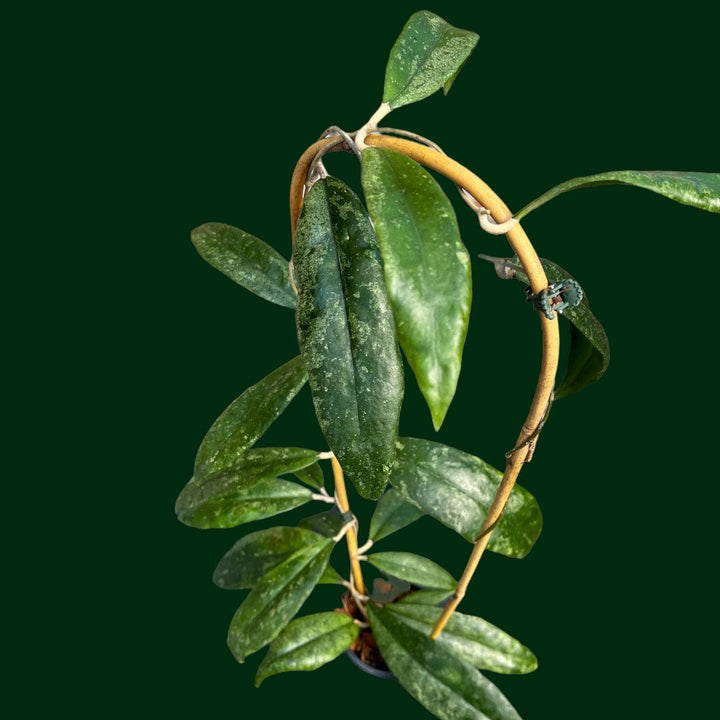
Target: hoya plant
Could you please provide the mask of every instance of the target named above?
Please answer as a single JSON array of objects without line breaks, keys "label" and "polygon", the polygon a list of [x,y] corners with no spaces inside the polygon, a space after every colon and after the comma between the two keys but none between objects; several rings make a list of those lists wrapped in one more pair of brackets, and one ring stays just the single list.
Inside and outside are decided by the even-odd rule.
[{"label": "hoya plant", "polygon": [[[299,352],[243,392],[211,426],[197,453],[193,477],[180,493],[175,507],[180,521],[195,528],[236,528],[307,504],[309,516],[299,522],[249,532],[238,539],[216,566],[213,580],[220,588],[249,590],[230,623],[227,643],[238,662],[267,647],[255,683],[282,672],[314,670],[346,653],[369,673],[393,677],[412,697],[439,718],[517,720],[518,712],[484,673],[530,673],[538,666],[532,650],[484,619],[457,611],[485,550],[518,559],[528,555],[541,531],[541,513],[535,498],[515,481],[530,460],[552,404],[601,378],[609,362],[608,340],[578,281],[553,261],[539,258],[519,221],[565,191],[613,183],[637,186],[707,211],[720,212],[720,174],[660,171],[613,171],[567,180],[513,214],[487,184],[425,137],[378,124],[393,110],[450,87],[478,41],[476,33],[455,28],[429,11],[412,14],[389,53],[381,105],[358,131],[330,128],[299,157],[290,186],[292,255],[289,261],[262,240],[240,229],[212,221],[193,230],[191,239],[202,257],[241,286],[295,313]],[[453,198],[479,217],[479,231],[507,236],[508,257],[488,257],[500,278],[519,281],[542,329],[542,360],[536,390],[503,469],[496,469],[475,455],[476,448],[452,447],[427,438],[398,436],[405,383],[416,382],[428,406],[428,434],[442,426],[456,392],[471,309],[471,261],[460,235],[454,205],[434,175],[447,177],[460,191]],[[457,533],[469,543],[469,560],[458,580],[439,563],[387,542],[390,535],[426,515]],[[262,435],[308,382],[324,447],[263,447]],[[323,158],[332,151],[356,154],[364,198],[326,170]],[[337,601],[324,612],[302,615],[303,605],[318,584],[338,585]],[[558,380],[560,316],[569,322],[569,352],[564,376]],[[365,502],[375,503],[368,527],[360,527],[352,506]],[[403,356],[414,377],[405,378]]]}]

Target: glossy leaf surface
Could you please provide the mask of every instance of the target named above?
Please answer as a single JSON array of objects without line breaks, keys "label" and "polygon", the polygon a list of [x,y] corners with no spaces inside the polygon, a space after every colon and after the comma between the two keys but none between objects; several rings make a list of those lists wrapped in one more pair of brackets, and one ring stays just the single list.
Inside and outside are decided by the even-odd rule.
[{"label": "glossy leaf surface", "polygon": [[441,607],[445,605],[452,595],[452,591],[446,590],[420,589],[409,594],[401,600],[401,603],[427,605]]},{"label": "glossy leaf surface", "polygon": [[422,556],[407,552],[385,552],[372,554],[367,557],[367,562],[390,576],[398,578],[423,588],[444,589],[453,590],[457,584],[454,578],[445,570],[436,563]]},{"label": "glossy leaf surface", "polygon": [[446,92],[477,43],[479,37],[476,33],[455,28],[438,16],[428,11],[422,11],[412,14],[391,50],[386,70],[383,101],[393,109],[424,99],[441,88],[446,88]]},{"label": "glossy leaf surface", "polygon": [[283,411],[306,382],[307,376],[301,357],[297,356],[245,391],[221,414],[211,427],[201,444],[195,460],[195,476],[224,469],[230,466],[249,448],[257,441],[272,423]]},{"label": "glossy leaf surface", "polygon": [[235,658],[240,662],[273,640],[295,615],[312,591],[326,568],[333,545],[332,540],[326,538],[292,555],[265,575],[256,585],[234,615],[229,629],[228,644]]},{"label": "glossy leaf surface", "polygon": [[431,175],[416,162],[398,152],[382,148],[368,147],[363,152],[362,183],[384,262],[386,283],[396,322],[399,341],[430,409],[435,429],[440,427],[455,393],[461,367],[463,347],[467,333],[472,291],[470,258],[461,240],[453,207],[444,192]]},{"label": "glossy leaf surface", "polygon": [[193,230],[191,234],[192,241],[201,256],[211,265],[237,283],[261,297],[274,303],[289,308],[295,308],[296,300],[289,278],[289,263],[269,245],[251,234],[232,226],[214,222],[205,224]]},{"label": "glossy leaf surface", "polygon": [[314,670],[333,660],[350,647],[359,634],[359,629],[350,616],[343,613],[323,612],[293,620],[289,624],[272,643],[266,656],[259,667],[256,678],[256,687],[269,676],[284,672],[295,671],[309,671]]},{"label": "glossy leaf surface", "polygon": [[213,581],[220,588],[232,590],[254,587],[265,575],[297,552],[319,543],[325,544],[325,538],[312,531],[303,528],[278,526],[249,534],[240,539],[223,557],[214,571]]},{"label": "glossy leaf surface", "polygon": [[318,421],[326,438],[348,477],[365,498],[378,498],[384,489],[394,456],[403,386],[402,366],[395,336],[395,325],[385,287],[381,260],[372,226],[365,210],[357,197],[345,184],[329,176],[315,183],[307,195],[299,220],[293,259],[298,290],[297,321],[298,338],[307,369]]},{"label": "glossy leaf surface", "polygon": [[[531,651],[506,633],[481,618],[455,612],[450,619],[437,640],[456,655],[477,668],[508,674],[522,674],[534,671],[537,667],[537,660]],[[424,634],[429,634],[442,612],[442,608],[416,603],[407,603],[401,601],[387,607],[389,611],[398,615],[409,625]]]},{"label": "glossy leaf surface", "polygon": [[324,473],[319,463],[315,463],[307,467],[294,472],[295,475],[299,480],[316,489],[321,489],[324,485]]},{"label": "glossy leaf surface", "polygon": [[[471,542],[478,536],[503,474],[477,457],[445,445],[425,440],[402,437],[399,441],[395,465],[389,482],[409,501],[415,504],[426,513],[457,532]],[[506,509],[491,538],[488,549],[510,557],[521,558],[529,552],[540,533],[542,526],[542,515],[535,499],[528,491],[516,485],[511,494]]]},{"label": "glossy leaf surface", "polygon": [[424,515],[423,511],[407,501],[396,489],[389,488],[379,500],[370,522],[369,538],[375,542],[414,522]]},{"label": "glossy leaf surface", "polygon": [[720,173],[660,171],[612,171],[603,173],[571,179],[554,187],[519,211],[515,216],[519,219],[559,195],[570,190],[603,185],[618,184],[630,185],[646,189],[665,196],[677,202],[712,212],[720,212]]},{"label": "glossy leaf surface", "polygon": [[332,537],[338,534],[344,525],[342,515],[336,505],[329,510],[324,511],[303,519],[299,522],[299,526],[320,534],[326,537]]},{"label": "glossy leaf surface", "polygon": [[469,663],[448,649],[446,645],[432,640],[428,635],[413,628],[387,606],[381,608],[369,602],[368,610],[374,636],[385,662],[407,692],[428,710],[442,720],[520,720],[520,717],[501,692]]},{"label": "glossy leaf surface", "polygon": [[[602,325],[591,311],[589,301],[585,292],[582,302],[577,307],[565,309],[562,314],[570,323],[570,347],[567,366],[563,377],[555,391],[554,398],[559,399],[571,395],[600,379],[607,369],[610,359],[609,341]],[[546,273],[549,283],[573,277],[556,263],[541,258],[541,263]],[[527,283],[527,278],[521,270],[514,274],[519,279]],[[517,263],[517,257],[512,260]]]}]

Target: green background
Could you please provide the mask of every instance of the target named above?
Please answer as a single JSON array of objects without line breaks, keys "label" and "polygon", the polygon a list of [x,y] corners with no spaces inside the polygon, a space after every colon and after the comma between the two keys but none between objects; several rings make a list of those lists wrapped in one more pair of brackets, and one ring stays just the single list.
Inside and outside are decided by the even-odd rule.
[{"label": "green background", "polygon": [[[242,596],[212,586],[212,568],[244,530],[205,532],[182,526],[173,515],[174,499],[190,476],[195,450],[212,421],[236,395],[297,353],[292,312],[257,299],[205,264],[188,241],[191,228],[210,220],[241,226],[289,256],[288,185],[295,159],[331,123],[354,131],[379,105],[386,54],[415,5],[269,4],[242,11],[238,3],[40,5],[6,17],[5,239],[6,400],[3,594],[8,702],[22,702],[21,718],[65,711],[76,717],[342,716],[430,716],[396,685],[357,672],[345,657],[315,673],[273,677],[255,691],[252,678],[264,651],[238,666],[224,644],[227,625]],[[521,562],[487,555],[461,609],[483,615],[531,647],[541,665],[530,677],[492,677],[525,719],[706,717],[714,711],[717,633],[717,472],[715,465],[717,387],[716,325],[719,218],[634,188],[608,187],[565,194],[523,222],[539,252],[566,267],[582,283],[611,340],[612,363],[602,383],[556,404],[535,456],[520,478],[544,509],[545,529],[532,554]],[[452,3],[428,7],[453,24],[480,33],[479,45],[450,93],[394,112],[385,123],[427,135],[485,179],[514,210],[565,178],[616,169],[720,171],[716,105],[718,61],[714,27],[700,3],[687,2],[671,14],[638,4],[564,5]],[[459,394],[437,436],[410,375],[401,433],[445,441],[501,467],[527,411],[538,367],[540,332],[519,284],[499,281],[489,265],[474,259],[474,304]],[[470,546],[425,518],[377,547],[425,552],[459,577]],[[261,442],[323,448],[306,389]],[[505,240],[483,235],[471,213],[456,205],[470,253],[507,254]],[[327,168],[356,184],[357,165],[351,156],[330,158]],[[321,588],[305,607],[308,612],[336,606],[336,589]],[[356,511],[367,529],[367,510],[357,502]],[[291,525],[307,511],[279,519]]]}]

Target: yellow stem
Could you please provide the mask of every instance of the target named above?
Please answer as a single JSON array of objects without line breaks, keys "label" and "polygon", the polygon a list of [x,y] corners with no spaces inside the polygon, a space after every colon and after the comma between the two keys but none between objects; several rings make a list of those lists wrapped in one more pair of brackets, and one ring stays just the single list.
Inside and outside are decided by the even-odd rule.
[{"label": "yellow stem", "polygon": [[[365,595],[366,592],[359,560],[358,557],[358,547],[357,534],[355,529],[352,525],[346,532],[346,538],[351,569],[354,585],[359,594]],[[343,471],[334,454],[331,459],[335,485],[335,495],[338,507],[342,513],[346,513],[350,512],[350,508],[345,484]]]}]

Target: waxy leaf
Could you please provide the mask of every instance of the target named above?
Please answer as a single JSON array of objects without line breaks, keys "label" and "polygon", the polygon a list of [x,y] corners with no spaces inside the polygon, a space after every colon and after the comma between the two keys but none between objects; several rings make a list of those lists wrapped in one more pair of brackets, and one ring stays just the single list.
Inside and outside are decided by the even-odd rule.
[{"label": "waxy leaf", "polygon": [[229,628],[228,645],[238,662],[244,662],[245,658],[275,639],[298,611],[312,591],[326,568],[333,545],[332,540],[326,538],[297,552],[265,575],[256,585],[234,615]]},{"label": "waxy leaf", "polygon": [[330,447],[348,476],[363,497],[375,499],[382,494],[393,462],[403,387],[402,365],[395,335],[395,325],[385,287],[381,260],[372,226],[364,208],[355,194],[342,181],[328,177],[315,183],[307,195],[298,223],[293,259],[298,296],[297,317],[298,338],[307,370],[318,421]]},{"label": "waxy leaf", "polygon": [[392,109],[424,99],[443,87],[446,93],[479,39],[476,33],[455,28],[438,16],[428,11],[419,11],[410,17],[390,52],[386,70],[383,100]]},{"label": "waxy leaf", "polygon": [[388,575],[408,582],[423,588],[444,589],[453,590],[457,584],[454,578],[445,570],[433,561],[416,554],[405,552],[385,552],[372,554],[367,557],[367,562]]},{"label": "waxy leaf", "polygon": [[312,487],[318,489],[324,487],[324,476],[323,471],[319,463],[316,463],[305,468],[299,470],[294,473],[299,480]]},{"label": "waxy leaf", "polygon": [[298,527],[284,527],[280,526],[254,532],[243,537],[224,555],[214,571],[213,581],[220,588],[232,590],[254,587],[265,575],[300,550],[320,543],[325,545],[325,538],[312,531]]},{"label": "waxy leaf", "polygon": [[191,480],[181,494],[176,504],[176,510],[179,520],[187,525],[202,529],[235,527],[245,523],[273,516],[309,502],[313,496],[309,489],[296,483],[273,478],[259,481],[248,485],[232,471],[222,471],[205,477],[202,482],[195,484],[195,479]]},{"label": "waxy leaf", "polygon": [[259,666],[256,678],[256,687],[269,676],[284,672],[295,671],[309,671],[314,670],[333,660],[350,647],[358,636],[359,629],[350,616],[343,613],[331,612],[324,612],[292,620],[271,644],[268,653]]},{"label": "waxy leaf", "polygon": [[249,448],[257,441],[272,423],[283,411],[306,382],[307,376],[302,359],[299,356],[286,363],[259,382],[246,390],[221,414],[211,427],[201,444],[195,460],[195,473],[196,477],[230,467]]},{"label": "waxy leaf", "polygon": [[[600,379],[607,369],[610,359],[609,341],[603,327],[591,311],[586,292],[579,306],[565,309],[562,314],[570,323],[570,347],[567,367],[564,375],[554,394],[556,400],[573,394]],[[550,284],[565,279],[574,279],[569,273],[555,263],[541,258],[541,262]],[[527,278],[521,270],[514,270],[514,277],[527,283]],[[513,267],[519,265],[517,258],[513,258]]]},{"label": "waxy leaf", "polygon": [[[478,458],[448,446],[425,440],[404,437],[399,439],[397,455],[390,482],[410,502],[445,525],[453,529],[471,542],[477,539],[503,474]],[[528,491],[516,485],[511,494],[505,510],[490,539],[488,549],[510,557],[521,558],[529,552],[540,533],[542,526],[542,517],[536,501]]]},{"label": "waxy leaf", "polygon": [[345,523],[341,514],[337,506],[333,506],[332,509],[325,511],[303,519],[299,522],[299,526],[320,534],[326,537],[332,538],[340,532]]},{"label": "waxy leaf", "polygon": [[712,212],[720,213],[720,173],[661,171],[613,171],[571,179],[552,188],[518,212],[515,216],[519,220],[535,209],[561,194],[570,190],[601,185],[620,184],[635,186],[656,192],[677,202]]},{"label": "waxy leaf", "polygon": [[[524,674],[537,670],[537,660],[530,650],[513,638],[495,626],[480,618],[455,612],[436,641],[444,645],[447,649],[477,668],[508,674]],[[387,607],[391,612],[400,616],[409,626],[428,636],[442,613],[442,608],[425,604],[407,603],[403,600]]]},{"label": "waxy leaf", "polygon": [[290,282],[289,263],[267,243],[240,229],[220,223],[207,223],[191,231],[191,240],[201,256],[211,265],[237,283],[261,297],[274,303],[285,307],[294,308],[296,304],[295,295]]},{"label": "waxy leaf", "polygon": [[343,585],[345,581],[339,573],[332,567],[328,565],[323,572],[323,573],[318,581],[318,584],[328,584]]},{"label": "waxy leaf", "polygon": [[484,677],[469,663],[448,649],[446,645],[430,638],[427,633],[419,631],[406,623],[402,617],[390,610],[390,606],[379,607],[370,602],[367,606],[373,633],[383,658],[404,689],[429,711],[442,720],[521,720],[517,713],[497,687]]},{"label": "waxy leaf", "polygon": [[404,597],[400,602],[408,604],[413,604],[428,605],[438,607],[443,607],[451,597],[452,593],[447,590],[440,590],[423,589],[416,590]]},{"label": "waxy leaf", "polygon": [[375,542],[412,523],[424,515],[423,511],[407,501],[396,489],[389,488],[380,499],[377,504],[370,523],[369,538]]},{"label": "waxy leaf", "polygon": [[470,257],[460,238],[456,217],[450,201],[433,177],[415,161],[395,151],[382,148],[368,147],[363,152],[362,182],[369,210],[377,235],[384,263],[386,283],[396,322],[399,341],[430,409],[435,430],[441,426],[455,392],[461,367],[463,348],[467,332],[472,292]]}]

